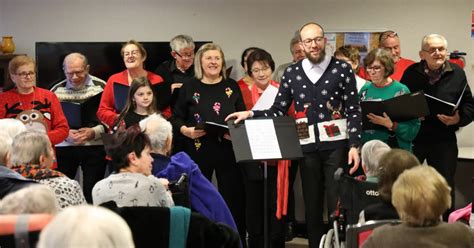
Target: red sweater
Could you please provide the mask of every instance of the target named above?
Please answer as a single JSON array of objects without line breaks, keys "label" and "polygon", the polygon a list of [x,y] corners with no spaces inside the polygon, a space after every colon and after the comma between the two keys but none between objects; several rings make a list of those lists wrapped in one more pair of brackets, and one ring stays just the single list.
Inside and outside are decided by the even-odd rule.
[{"label": "red sweater", "polygon": [[[407,59],[403,58],[399,58],[401,59],[395,64],[394,72],[390,77],[395,80],[400,82],[401,79],[405,70],[411,65],[415,63],[414,61]],[[367,79],[365,80],[370,80],[370,76],[366,73],[365,69],[361,67],[359,70],[358,75],[362,78]]]},{"label": "red sweater", "polygon": [[[20,120],[28,127],[36,127],[41,125],[34,125],[35,122],[42,122],[46,124],[47,134],[53,146],[63,141],[67,138],[69,131],[69,126],[63,112],[59,101],[55,94],[42,88],[34,87],[33,93],[27,94],[19,94],[16,89],[13,89],[0,94],[0,118],[15,118],[19,115],[21,116]],[[33,110],[39,111],[42,115],[38,118],[30,118]]]},{"label": "red sweater", "polygon": [[[119,112],[115,107],[114,90],[113,84],[116,83],[129,86],[128,77],[128,73],[126,69],[124,71],[114,74],[109,78],[102,94],[102,98],[97,112],[97,116],[100,121],[110,127],[114,124],[118,116]],[[147,72],[147,77],[153,86],[154,85],[163,82],[163,79],[158,75],[151,72]],[[165,117],[171,115],[171,111],[168,109],[162,113]]]}]

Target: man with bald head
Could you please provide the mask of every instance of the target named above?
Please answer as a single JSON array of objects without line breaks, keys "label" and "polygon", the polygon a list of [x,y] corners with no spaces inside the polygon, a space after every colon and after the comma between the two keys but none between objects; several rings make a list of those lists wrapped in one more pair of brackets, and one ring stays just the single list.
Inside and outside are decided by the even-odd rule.
[{"label": "man with bald head", "polygon": [[359,164],[359,158],[358,149],[360,145],[361,129],[361,116],[355,78],[351,65],[326,53],[326,40],[323,29],[319,24],[311,22],[302,26],[299,32],[300,40],[303,46],[306,58],[288,67],[284,72],[277,96],[271,108],[266,110],[258,111],[244,111],[231,114],[226,119],[236,118],[235,122],[252,117],[265,117],[281,116],[287,113],[290,104],[294,102],[298,132],[304,157],[299,163],[300,167],[307,226],[310,247],[317,247],[324,231],[323,216],[324,192],[327,196],[327,207],[330,214],[335,210],[337,195],[337,183],[334,179],[334,173],[340,167],[349,170],[348,164],[354,164],[350,170],[351,174],[356,170]]},{"label": "man with bald head", "polygon": [[[56,156],[58,164],[58,170],[64,173],[70,178],[74,178],[80,165],[83,172],[83,190],[87,202],[92,203],[91,191],[96,182],[104,178],[106,164],[104,147],[101,138],[101,134],[104,133],[104,127],[94,117],[86,126],[71,128],[68,136],[65,141],[56,146]],[[82,104],[91,98],[102,92],[105,86],[105,81],[89,74],[89,65],[86,57],[79,53],[71,53],[64,58],[63,65],[63,69],[66,79],[54,85],[51,89],[57,96],[61,102],[69,102],[78,104]]]}]

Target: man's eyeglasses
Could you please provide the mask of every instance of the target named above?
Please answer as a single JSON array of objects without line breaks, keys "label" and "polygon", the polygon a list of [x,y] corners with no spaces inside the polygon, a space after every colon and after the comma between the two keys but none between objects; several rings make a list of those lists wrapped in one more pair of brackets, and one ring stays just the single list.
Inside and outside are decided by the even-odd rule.
[{"label": "man's eyeglasses", "polygon": [[431,47],[427,49],[423,49],[423,51],[424,51],[430,54],[430,55],[434,55],[436,52],[441,53],[442,53],[446,51],[446,48],[444,47]]},{"label": "man's eyeglasses", "polygon": [[33,77],[37,74],[33,71],[29,71],[31,72],[26,72],[16,73],[16,75],[22,78]]},{"label": "man's eyeglasses", "polygon": [[185,59],[193,59],[195,55],[196,54],[180,54],[179,52],[175,51],[176,55],[178,55],[180,58]]},{"label": "man's eyeglasses", "polygon": [[69,77],[73,77],[75,75],[80,76],[84,76],[84,75],[86,71],[84,70],[80,70],[82,71],[70,72],[65,72],[65,74]]},{"label": "man's eyeglasses", "polygon": [[371,67],[367,67],[366,69],[367,71],[371,71],[380,72],[382,68],[381,66],[375,66]]},{"label": "man's eyeglasses", "polygon": [[311,46],[314,41],[316,44],[321,43],[324,41],[324,37],[318,36],[320,37],[316,37],[312,39],[309,38],[302,41],[305,46],[307,47]]},{"label": "man's eyeglasses", "polygon": [[257,74],[261,72],[264,72],[270,69],[271,68],[267,66],[265,67],[264,67],[260,69],[256,68],[251,70],[252,74]]}]

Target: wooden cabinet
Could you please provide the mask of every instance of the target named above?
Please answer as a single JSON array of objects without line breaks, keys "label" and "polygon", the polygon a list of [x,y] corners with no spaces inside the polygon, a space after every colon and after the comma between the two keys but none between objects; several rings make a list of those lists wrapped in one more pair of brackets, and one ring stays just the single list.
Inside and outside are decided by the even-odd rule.
[{"label": "wooden cabinet", "polygon": [[11,59],[13,59],[15,56],[22,55],[24,54],[7,54],[3,55],[0,55],[0,93],[3,88],[7,88],[13,85],[9,75],[8,69],[8,65]]}]

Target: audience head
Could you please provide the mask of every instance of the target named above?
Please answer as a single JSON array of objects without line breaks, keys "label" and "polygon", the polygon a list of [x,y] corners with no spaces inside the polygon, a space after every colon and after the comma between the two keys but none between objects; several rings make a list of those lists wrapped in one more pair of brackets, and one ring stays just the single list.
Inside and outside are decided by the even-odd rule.
[{"label": "audience head", "polygon": [[362,163],[362,167],[364,172],[367,176],[378,176],[377,173],[380,158],[386,153],[390,151],[390,147],[385,143],[379,140],[370,140],[364,144],[361,150]]},{"label": "audience head", "polygon": [[41,232],[37,247],[41,248],[54,247],[87,247],[91,248],[108,247],[134,247],[134,244],[130,228],[124,220],[118,215],[110,210],[96,206],[85,205],[79,206],[68,207],[54,217],[53,219]]},{"label": "audience head", "polygon": [[50,168],[52,165],[55,158],[53,149],[50,141],[47,135],[41,132],[33,131],[26,131],[17,135],[13,140],[11,152],[11,162],[13,166],[21,165],[25,165],[29,164],[40,165],[44,168]]},{"label": "audience head", "polygon": [[0,164],[9,167],[11,166],[10,162],[10,158],[11,154],[10,152],[13,140],[15,136],[24,131],[26,131],[26,127],[24,125],[20,120],[8,118],[0,119],[0,126],[3,128],[0,131]]},{"label": "audience head", "polygon": [[394,63],[396,63],[400,60],[401,54],[400,44],[400,40],[397,33],[393,31],[389,30],[382,33],[379,37],[379,48],[381,48],[387,50],[392,56]]},{"label": "audience head", "polygon": [[293,62],[297,62],[305,58],[306,58],[302,44],[299,37],[299,32],[297,31],[292,39],[291,38],[290,45],[290,51],[292,55],[293,61]]},{"label": "audience head", "polygon": [[410,225],[419,226],[428,226],[436,224],[440,221],[440,217],[445,211],[451,207],[451,197],[450,193],[451,189],[448,185],[447,181],[436,170],[430,166],[420,165],[413,168],[405,170],[397,179],[394,184],[392,190],[392,202],[398,213],[402,221],[406,222]]},{"label": "audience head", "polygon": [[10,77],[16,86],[20,94],[28,94],[33,92],[33,88],[36,84],[36,65],[34,60],[30,57],[22,55],[20,55],[13,58],[9,63],[8,69],[10,74]]},{"label": "audience head", "polygon": [[247,62],[248,56],[255,50],[260,48],[254,47],[249,47],[244,50],[241,55],[241,63],[242,69],[243,67],[246,74],[248,70]]},{"label": "audience head", "polygon": [[30,214],[41,213],[56,214],[60,208],[57,201],[56,197],[53,191],[47,186],[38,184],[26,187],[14,192],[9,194],[3,198],[0,202],[0,214]]},{"label": "audience head", "polygon": [[437,34],[430,34],[423,37],[421,46],[421,50],[419,53],[421,59],[426,61],[428,68],[432,70],[436,70],[442,67],[446,60],[448,59],[447,54],[447,49],[448,43],[445,37],[441,35]]},{"label": "audience head", "polygon": [[156,98],[152,89],[153,89],[151,84],[147,77],[140,77],[133,79],[130,86],[127,100],[126,105],[124,109],[124,114],[131,110],[132,111],[137,111],[139,112],[146,111],[147,114],[151,114],[156,112]]},{"label": "audience head", "polygon": [[148,136],[141,131],[139,125],[133,125],[124,131],[120,131],[114,134],[108,144],[105,144],[105,149],[108,155],[111,159],[110,163],[114,168],[116,172],[128,172],[141,173],[147,176],[151,174],[152,163],[153,159],[150,154],[151,144]]},{"label": "audience head", "polygon": [[206,43],[200,47],[196,54],[194,61],[195,67],[195,74],[196,78],[200,80],[207,79],[213,79],[220,76],[224,79],[226,78],[226,66],[224,54],[220,46],[214,43]]},{"label": "audience head", "polygon": [[345,45],[340,47],[336,50],[334,54],[336,58],[344,61],[350,64],[354,73],[357,73],[359,69],[360,55],[360,54],[359,50],[355,47],[351,45]]},{"label": "audience head", "polygon": [[83,54],[79,53],[70,53],[64,58],[63,63],[63,70],[68,82],[75,88],[79,89],[84,87],[86,79],[88,75],[90,66],[89,66],[87,58]]},{"label": "audience head", "polygon": [[384,49],[378,48],[374,48],[376,49],[371,50],[364,59],[364,65],[367,72],[371,79],[371,82],[378,84],[386,81],[389,76],[393,74],[395,66],[392,57],[388,51]]},{"label": "audience head", "polygon": [[416,166],[420,164],[417,158],[411,153],[405,150],[399,149],[392,149],[387,152],[380,158],[379,163],[378,176],[379,180],[378,187],[381,199],[387,202],[391,202],[392,192],[392,188],[393,184],[400,174],[405,170]]},{"label": "audience head", "polygon": [[132,69],[139,68],[143,69],[144,65],[144,61],[145,61],[147,57],[147,53],[143,45],[135,40],[131,40],[122,45],[121,54],[125,65],[127,69]]},{"label": "audience head", "polygon": [[172,127],[171,123],[159,115],[150,115],[150,116],[141,121],[140,124],[143,132],[147,134],[150,140],[151,144],[152,151],[163,155],[167,155],[171,152],[172,142]]},{"label": "audience head", "polygon": [[193,40],[190,36],[181,34],[174,37],[170,40],[171,54],[173,58],[174,58],[176,62],[176,66],[181,70],[187,70],[193,65],[195,44]]},{"label": "audience head", "polygon": [[323,28],[319,24],[312,22],[304,24],[299,31],[299,37],[301,42],[302,42],[306,57],[310,62],[314,64],[318,64],[324,60],[326,53],[326,44],[327,40],[324,36],[324,32]]},{"label": "audience head", "polygon": [[247,61],[248,68],[247,73],[253,80],[256,85],[262,87],[266,87],[271,80],[272,74],[275,68],[275,64],[273,59],[271,55],[266,51],[262,49],[256,49],[248,56]]}]

